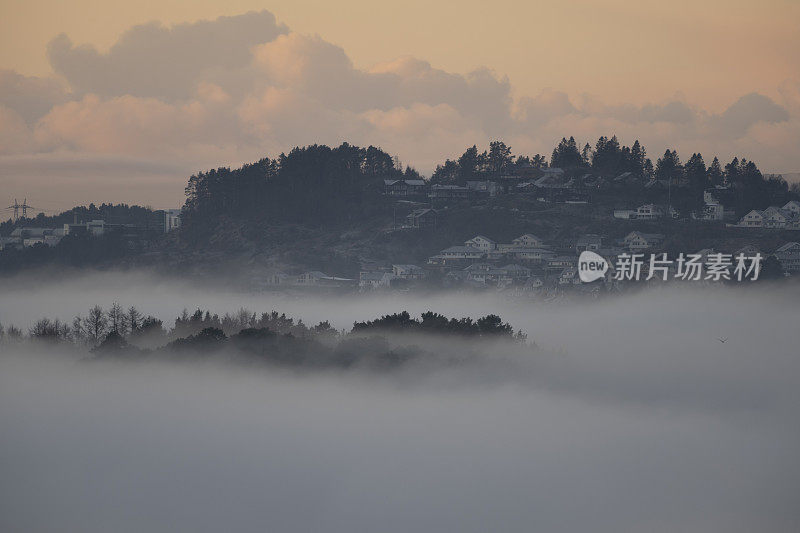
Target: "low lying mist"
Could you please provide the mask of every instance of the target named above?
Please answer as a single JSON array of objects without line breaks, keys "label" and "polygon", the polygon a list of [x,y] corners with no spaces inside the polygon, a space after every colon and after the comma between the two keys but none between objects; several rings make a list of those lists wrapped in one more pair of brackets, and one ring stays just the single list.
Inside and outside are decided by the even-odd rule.
[{"label": "low lying mist", "polygon": [[551,306],[489,294],[338,296],[244,294],[166,281],[136,272],[99,274],[60,282],[22,279],[0,282],[0,322],[27,330],[42,316],[68,321],[95,304],[134,306],[170,325],[183,309],[204,308],[222,314],[246,307],[260,313],[277,310],[311,325],[328,320],[334,328],[350,330],[354,323],[405,310],[417,317],[429,310],[455,317],[495,314],[529,336],[526,344],[429,335],[383,335],[391,347],[419,347],[426,353],[406,363],[376,370],[362,367],[297,369],[289,366],[243,364],[227,359],[103,358],[62,345],[4,342],[0,349],[0,530],[8,532],[116,532],[501,531],[794,532],[800,530],[800,426],[800,379],[798,287],[652,289],[628,296]]}]

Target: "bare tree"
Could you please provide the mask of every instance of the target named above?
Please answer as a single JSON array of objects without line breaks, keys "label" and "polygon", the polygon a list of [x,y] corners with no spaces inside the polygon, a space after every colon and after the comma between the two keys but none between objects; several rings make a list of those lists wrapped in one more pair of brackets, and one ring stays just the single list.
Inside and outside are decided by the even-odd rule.
[{"label": "bare tree", "polygon": [[104,335],[106,331],[107,323],[106,316],[103,310],[99,305],[96,305],[91,308],[88,315],[85,320],[85,328],[88,338],[93,344],[97,344]]},{"label": "bare tree", "polygon": [[87,328],[86,330],[87,325],[86,321],[79,316],[76,315],[73,320],[72,327],[72,334],[73,340],[77,343],[83,342],[87,339],[88,335]]},{"label": "bare tree", "polygon": [[121,336],[125,336],[126,332],[126,316],[120,304],[115,301],[112,304],[107,314],[108,324],[110,332],[114,332]]},{"label": "bare tree", "polygon": [[22,330],[14,325],[9,325],[6,330],[6,337],[8,340],[19,341],[22,337]]}]

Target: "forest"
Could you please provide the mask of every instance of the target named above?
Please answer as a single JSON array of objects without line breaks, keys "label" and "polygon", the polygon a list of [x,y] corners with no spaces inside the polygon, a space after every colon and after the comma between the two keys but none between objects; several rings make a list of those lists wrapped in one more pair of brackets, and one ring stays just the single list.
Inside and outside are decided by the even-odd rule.
[{"label": "forest", "polygon": [[327,320],[311,326],[277,311],[259,314],[243,308],[221,316],[199,308],[191,314],[186,310],[176,318],[172,328],[166,328],[161,320],[152,316],[145,316],[132,306],[126,309],[115,301],[108,309],[95,305],[84,315],[76,315],[71,324],[58,319],[40,318],[25,332],[16,326],[0,327],[0,345],[68,348],[86,355],[86,360],[123,358],[127,360],[143,360],[162,359],[180,361],[189,359],[204,358],[297,367],[378,367],[395,366],[421,357],[436,358],[438,339],[469,339],[472,343],[498,341],[530,349],[526,335],[492,313],[473,321],[471,317],[451,318],[429,311],[416,318],[406,311],[382,316],[372,321],[356,322],[350,331],[334,329]]}]

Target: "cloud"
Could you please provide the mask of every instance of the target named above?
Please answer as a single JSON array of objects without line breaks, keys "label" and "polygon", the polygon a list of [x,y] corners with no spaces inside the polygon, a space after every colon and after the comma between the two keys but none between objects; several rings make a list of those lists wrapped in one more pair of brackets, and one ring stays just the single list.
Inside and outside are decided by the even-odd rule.
[{"label": "cloud", "polygon": [[76,94],[92,93],[109,97],[127,95],[158,98],[169,101],[185,98],[193,93],[197,84],[202,81],[226,80],[230,75],[235,78],[242,75],[241,70],[251,63],[251,47],[271,40],[288,31],[286,27],[277,23],[273,14],[263,11],[179,25],[168,28],[156,23],[135,26],[122,35],[105,55],[89,45],[75,46],[67,36],[62,34],[49,43],[47,53],[54,71],[63,76]]},{"label": "cloud", "polygon": [[[501,137],[519,154],[549,153],[560,137],[574,135],[579,142],[593,144],[598,135],[616,135],[627,145],[639,138],[653,155],[675,147],[684,157],[696,151],[729,159],[735,155],[754,160],[766,171],[800,169],[800,155],[791,147],[800,144],[800,83],[788,80],[778,89],[779,100],[755,93],[744,95],[718,114],[696,107],[681,96],[645,105],[609,105],[587,93],[574,95],[548,88],[536,95],[514,97],[510,81],[483,67],[465,74],[446,72],[419,58],[402,57],[363,69],[355,66],[344,49],[317,36],[292,32],[267,11],[167,27],[154,23],[132,27],[106,53],[88,45],[74,45],[66,35],[57,36],[48,46],[49,59],[59,78],[26,77],[10,71],[0,71],[0,153],[29,155],[71,152],[89,159],[96,157],[139,158],[185,168],[236,165],[305,144],[349,142],[378,145],[426,173],[447,157],[457,157],[465,147]],[[30,179],[23,193],[79,197],[81,191],[61,189],[59,182]]]},{"label": "cloud", "polygon": [[66,102],[69,98],[67,90],[61,82],[54,78],[42,78],[25,76],[9,70],[0,70],[0,104],[13,110],[28,123],[34,122],[49,111],[54,105]]}]

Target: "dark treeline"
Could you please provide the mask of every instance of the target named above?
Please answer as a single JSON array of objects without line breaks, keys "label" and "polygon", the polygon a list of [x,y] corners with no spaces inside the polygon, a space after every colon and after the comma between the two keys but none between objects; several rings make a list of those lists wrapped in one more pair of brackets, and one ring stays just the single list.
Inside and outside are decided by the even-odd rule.
[{"label": "dark treeline", "polygon": [[50,228],[58,228],[68,223],[76,222],[80,223],[95,220],[102,220],[109,224],[130,224],[142,227],[156,227],[164,222],[162,217],[151,208],[136,205],[103,203],[98,206],[92,203],[87,206],[77,206],[69,210],[53,215],[47,215],[40,213],[34,217],[21,217],[16,220],[9,219],[0,223],[0,235],[8,235],[17,227],[24,227],[28,226]]},{"label": "dark treeline", "polygon": [[191,314],[186,310],[176,318],[173,328],[167,329],[158,318],[143,315],[134,307],[124,308],[115,302],[107,310],[95,305],[84,315],[77,315],[71,324],[59,320],[39,319],[25,335],[18,327],[0,325],[0,343],[44,342],[50,345],[69,345],[79,350],[87,350],[97,358],[113,357],[187,359],[217,354],[292,366],[324,366],[347,367],[357,365],[395,365],[423,355],[431,355],[417,337],[412,347],[401,342],[411,334],[468,339],[503,340],[525,347],[526,336],[496,315],[490,315],[474,320],[470,318],[449,318],[433,312],[424,312],[418,320],[406,312],[386,315],[372,321],[356,322],[350,331],[337,331],[326,321],[310,326],[276,311],[258,314],[243,308],[235,313],[227,313],[221,316],[199,308]]},{"label": "dark treeline", "polygon": [[[275,159],[266,158],[238,169],[222,168],[198,173],[188,180],[183,218],[185,234],[199,236],[216,226],[221,217],[256,220],[272,223],[295,223],[313,226],[352,223],[366,220],[386,212],[382,180],[389,178],[422,179],[412,167],[401,171],[401,165],[387,153],[376,147],[361,148],[345,143],[335,149],[320,144],[296,149]],[[693,153],[684,163],[675,150],[667,150],[653,162],[638,139],[630,146],[621,145],[616,136],[602,136],[592,145],[587,143],[582,146],[572,137],[562,139],[548,158],[542,155],[514,155],[510,146],[501,141],[494,141],[482,152],[475,146],[467,148],[461,156],[438,165],[430,178],[429,183],[464,185],[469,179],[492,179],[507,173],[525,173],[534,177],[546,168],[559,167],[569,175],[589,173],[603,177],[615,177],[628,172],[635,179],[627,185],[632,190],[654,179],[682,189],[702,199],[701,191],[712,186],[727,186],[733,189],[737,212],[783,202],[796,196],[781,177],[765,178],[755,163],[744,158],[735,158],[724,165],[714,156],[709,163],[701,153]]]},{"label": "dark treeline", "polygon": [[474,321],[468,317],[459,319],[446,317],[430,311],[422,314],[420,319],[412,318],[409,313],[405,312],[387,315],[373,321],[355,322],[353,332],[377,331],[386,332],[395,332],[444,333],[471,337],[514,336],[520,339],[525,339],[521,331],[515,334],[512,325],[503,322],[499,316],[491,314]]},{"label": "dark treeline", "polygon": [[221,168],[192,175],[185,190],[187,197],[183,212],[184,226],[189,233],[206,226],[205,222],[223,216],[274,222],[316,225],[344,223],[365,218],[383,211],[383,179],[393,177],[421,178],[411,167],[401,171],[398,164],[389,154],[375,147],[359,148],[345,143],[336,148],[318,145],[295,149],[274,159],[266,158],[238,169]]}]

